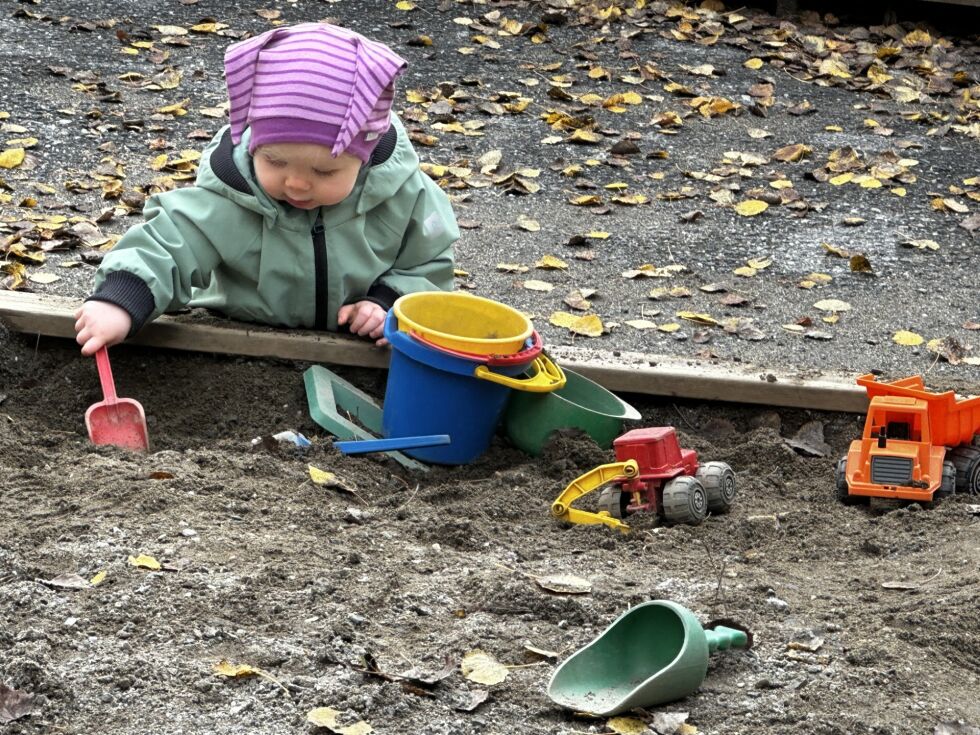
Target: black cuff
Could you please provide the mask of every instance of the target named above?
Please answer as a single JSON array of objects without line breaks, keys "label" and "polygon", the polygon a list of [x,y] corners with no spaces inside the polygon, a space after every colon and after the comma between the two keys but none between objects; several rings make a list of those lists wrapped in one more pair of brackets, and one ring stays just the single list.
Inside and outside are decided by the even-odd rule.
[{"label": "black cuff", "polygon": [[108,274],[99,288],[85,301],[102,301],[114,304],[125,310],[130,316],[132,320],[132,325],[127,338],[137,333],[144,325],[155,308],[155,301],[152,292],[147,284],[137,276],[125,271],[117,271]]},{"label": "black cuff", "polygon": [[378,305],[387,311],[391,309],[394,303],[401,295],[393,289],[376,281],[368,290],[367,294],[363,296],[353,297],[349,298],[344,305],[361,301],[368,301]]}]

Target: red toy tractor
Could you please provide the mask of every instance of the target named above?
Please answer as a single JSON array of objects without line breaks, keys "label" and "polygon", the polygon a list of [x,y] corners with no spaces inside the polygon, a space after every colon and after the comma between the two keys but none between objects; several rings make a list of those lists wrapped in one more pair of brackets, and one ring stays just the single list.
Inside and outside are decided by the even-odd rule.
[{"label": "red toy tractor", "polygon": [[[631,513],[641,511],[655,512],[670,523],[701,524],[709,511],[718,514],[728,512],[736,492],[735,474],[728,464],[720,462],[707,462],[699,465],[696,451],[679,447],[674,426],[630,430],[613,442],[617,462],[599,466],[570,483],[552,505],[552,515],[558,519],[580,524],[604,524],[628,533],[629,526],[621,520]],[[601,487],[603,488],[598,499],[598,513],[571,508],[571,504],[580,497]]]}]

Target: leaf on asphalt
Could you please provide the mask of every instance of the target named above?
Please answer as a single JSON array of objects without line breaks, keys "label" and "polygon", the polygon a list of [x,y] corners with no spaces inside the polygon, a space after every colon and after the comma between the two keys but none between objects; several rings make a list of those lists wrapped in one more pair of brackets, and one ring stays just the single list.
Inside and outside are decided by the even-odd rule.
[{"label": "leaf on asphalt", "polygon": [[518,228],[529,232],[539,232],[541,228],[540,222],[522,215],[517,219],[516,225]]},{"label": "leaf on asphalt", "polygon": [[92,587],[96,587],[100,585],[106,578],[107,572],[103,570],[94,575],[89,581],[89,583]]},{"label": "leaf on asphalt", "polygon": [[699,290],[706,293],[723,293],[728,291],[728,286],[723,283],[710,283],[699,286]]},{"label": "leaf on asphalt", "polygon": [[729,306],[744,306],[751,303],[751,299],[739,293],[728,293],[722,297],[719,301],[722,305]]},{"label": "leaf on asphalt", "polygon": [[647,295],[648,298],[654,300],[663,300],[669,298],[686,298],[691,296],[691,293],[688,289],[678,286],[670,288],[662,288],[652,289]]},{"label": "leaf on asphalt", "polygon": [[599,316],[595,314],[587,314],[577,318],[573,323],[568,326],[569,330],[575,334],[591,337],[598,337],[602,335],[604,331],[604,327]]},{"label": "leaf on asphalt", "polygon": [[34,695],[25,691],[9,687],[0,681],[0,724],[5,724],[32,714]]},{"label": "leaf on asphalt", "polygon": [[523,282],[523,287],[529,290],[541,292],[549,292],[554,289],[554,285],[547,282],[532,279]]},{"label": "leaf on asphalt", "polygon": [[644,204],[648,202],[649,200],[647,196],[640,194],[634,194],[632,195],[619,195],[611,197],[610,201],[618,204],[630,206]]},{"label": "leaf on asphalt", "polygon": [[636,319],[634,320],[626,320],[625,323],[629,326],[640,331],[657,328],[657,324],[651,321],[644,319]]},{"label": "leaf on asphalt", "polygon": [[684,320],[693,322],[707,326],[719,326],[719,322],[708,314],[689,311],[681,311],[676,313],[677,317]]},{"label": "leaf on asphalt", "polygon": [[929,341],[926,346],[929,351],[952,365],[960,364],[966,357],[966,349],[953,337],[948,336],[943,338],[937,338]]},{"label": "leaf on asphalt", "polygon": [[568,268],[568,264],[564,261],[557,257],[552,255],[545,255],[534,264],[536,268],[548,270],[562,270]]},{"label": "leaf on asphalt", "polygon": [[557,311],[552,313],[548,320],[551,325],[568,328],[579,319],[579,315],[574,314],[562,311]]},{"label": "leaf on asphalt", "polygon": [[133,566],[140,568],[143,568],[155,571],[161,570],[162,566],[154,557],[142,554],[136,557],[132,556],[128,556],[128,563]]},{"label": "leaf on asphalt", "polygon": [[556,575],[535,576],[534,579],[539,586],[548,591],[563,594],[586,594],[592,591],[592,584],[588,580],[574,575],[566,574],[554,574]]},{"label": "leaf on asphalt", "polygon": [[657,327],[658,331],[669,333],[673,333],[679,331],[681,327],[678,323],[665,323]]},{"label": "leaf on asphalt", "polygon": [[796,162],[801,160],[812,152],[812,148],[802,144],[793,144],[777,149],[773,154],[774,159],[786,162]]},{"label": "leaf on asphalt", "polygon": [[757,58],[750,58],[743,63],[744,67],[752,70],[756,70],[760,69],[764,64],[764,60]]},{"label": "leaf on asphalt", "polygon": [[821,243],[821,247],[825,252],[825,254],[847,259],[850,259],[851,253],[843,249],[828,243]]},{"label": "leaf on asphalt", "polygon": [[900,244],[905,247],[914,248],[922,250],[930,250],[935,251],[940,249],[940,245],[933,240],[929,239],[913,239],[902,241]]},{"label": "leaf on asphalt", "polygon": [[768,209],[769,205],[763,201],[755,199],[750,199],[738,203],[734,208],[739,215],[748,217],[757,215]]},{"label": "leaf on asphalt", "polygon": [[490,655],[479,649],[475,649],[464,655],[460,665],[463,676],[467,679],[486,686],[491,686],[503,682],[509,674],[507,667],[497,661]]},{"label": "leaf on asphalt", "polygon": [[575,206],[595,206],[600,205],[603,203],[601,198],[596,195],[581,195],[573,197],[568,200],[569,203]]},{"label": "leaf on asphalt", "polygon": [[893,335],[892,340],[899,345],[908,346],[917,346],[921,344],[925,341],[922,336],[914,332],[904,330],[900,330]]},{"label": "leaf on asphalt", "polygon": [[849,267],[851,272],[866,273],[874,273],[869,259],[863,254],[853,254],[849,259]]},{"label": "leaf on asphalt", "polygon": [[26,154],[23,148],[18,147],[3,150],[0,154],[0,168],[11,169],[20,166],[25,159]]},{"label": "leaf on asphalt", "polygon": [[583,129],[575,129],[569,136],[565,138],[565,142],[571,143],[588,144],[596,144],[602,141],[604,139],[600,135],[591,131]]},{"label": "leaf on asphalt", "polygon": [[338,735],[367,735],[374,730],[366,721],[359,721],[351,725],[344,726],[339,723],[341,712],[329,707],[318,707],[307,712],[306,721],[317,727],[325,728]]},{"label": "leaf on asphalt", "polygon": [[42,272],[30,274],[28,278],[32,282],[44,285],[50,284],[55,282],[61,280],[61,277],[56,275],[57,274]]},{"label": "leaf on asphalt", "polygon": [[851,305],[845,301],[834,299],[824,299],[813,304],[814,308],[824,311],[833,312],[842,312],[851,310]]},{"label": "leaf on asphalt", "polygon": [[496,266],[497,270],[502,272],[517,273],[523,273],[528,271],[529,267],[525,265],[517,263],[498,263]]},{"label": "leaf on asphalt", "polygon": [[596,292],[591,289],[576,289],[567,295],[562,301],[571,308],[582,311],[586,311],[591,308],[591,302],[587,299]]},{"label": "leaf on asphalt", "polygon": [[980,229],[980,213],[976,213],[964,219],[958,225],[971,233],[973,233]]},{"label": "leaf on asphalt", "polygon": [[0,271],[8,275],[0,281],[0,289],[15,290],[22,288],[26,280],[27,271],[25,266],[21,263],[10,262],[0,265]]},{"label": "leaf on asphalt", "polygon": [[834,279],[829,274],[819,273],[811,273],[798,283],[798,287],[808,289],[825,285],[831,282]]}]

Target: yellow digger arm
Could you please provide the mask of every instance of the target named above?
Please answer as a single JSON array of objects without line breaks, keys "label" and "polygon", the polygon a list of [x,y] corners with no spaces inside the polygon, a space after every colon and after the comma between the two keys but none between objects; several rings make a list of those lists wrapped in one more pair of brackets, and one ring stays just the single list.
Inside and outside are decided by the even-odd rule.
[{"label": "yellow digger arm", "polygon": [[629,532],[629,526],[605,511],[595,513],[572,508],[571,504],[582,496],[616,480],[622,480],[635,477],[638,473],[638,463],[631,459],[626,461],[601,465],[578,477],[567,486],[553,503],[551,507],[552,514],[555,518],[577,524],[604,524],[625,533]]}]

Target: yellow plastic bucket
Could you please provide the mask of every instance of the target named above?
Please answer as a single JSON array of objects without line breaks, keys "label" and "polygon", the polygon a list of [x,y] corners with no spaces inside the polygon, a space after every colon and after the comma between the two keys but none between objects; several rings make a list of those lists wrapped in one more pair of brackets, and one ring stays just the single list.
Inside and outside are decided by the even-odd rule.
[{"label": "yellow plastic bucket", "polygon": [[398,330],[415,334],[423,340],[440,347],[476,355],[506,355],[521,352],[533,330],[532,322],[521,312],[496,301],[460,292],[419,292],[405,295],[396,300],[392,308],[398,324]]}]

